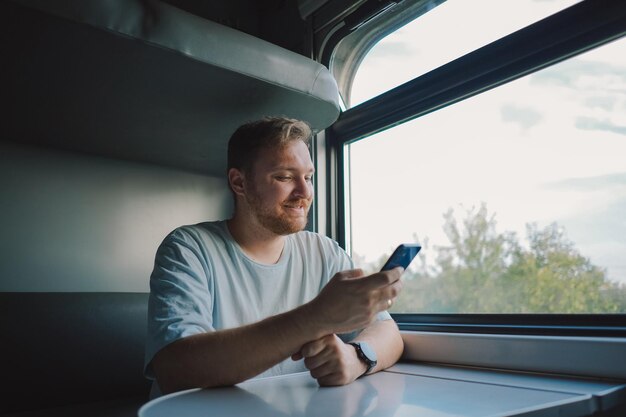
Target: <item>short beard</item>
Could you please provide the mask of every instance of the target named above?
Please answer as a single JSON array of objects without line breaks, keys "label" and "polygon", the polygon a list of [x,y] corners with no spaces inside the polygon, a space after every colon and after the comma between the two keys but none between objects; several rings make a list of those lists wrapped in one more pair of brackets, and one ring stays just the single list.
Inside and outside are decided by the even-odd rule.
[{"label": "short beard", "polygon": [[308,222],[308,213],[310,206],[307,205],[305,219],[303,223],[300,219],[294,220],[277,215],[272,209],[263,206],[261,199],[260,199],[257,194],[255,189],[253,192],[246,196],[247,202],[260,224],[268,230],[278,235],[289,235],[304,230]]}]

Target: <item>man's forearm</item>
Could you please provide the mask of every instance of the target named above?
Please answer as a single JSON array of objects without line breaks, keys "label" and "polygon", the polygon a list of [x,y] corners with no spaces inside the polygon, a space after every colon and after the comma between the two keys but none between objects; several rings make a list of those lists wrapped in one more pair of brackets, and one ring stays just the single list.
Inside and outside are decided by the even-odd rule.
[{"label": "man's forearm", "polygon": [[[172,343],[156,353],[152,364],[157,381],[163,393],[195,387],[210,387],[235,384],[255,376],[301,350],[304,345],[328,335],[350,331],[368,326],[359,338],[365,337],[379,352],[391,348],[381,361],[382,365],[396,361],[402,351],[402,342],[394,322],[378,331],[378,325],[371,324],[376,314],[387,305],[387,300],[396,298],[401,287],[400,277],[402,270],[398,268],[363,277],[360,270],[343,271],[335,275],[315,299],[295,309],[246,326],[191,336]],[[390,337],[391,343],[380,340]]]},{"label": "man's forearm", "polygon": [[385,369],[395,364],[401,356],[403,351],[403,342],[396,324],[393,320],[374,321],[367,327],[356,337],[354,341],[359,341],[366,342],[373,348],[377,355],[377,365],[369,372],[372,373]]},{"label": "man's forearm", "polygon": [[305,305],[291,311],[271,317],[256,323],[237,328],[195,335],[177,341],[158,352],[153,361],[153,366],[159,386],[164,393],[197,387],[211,387],[235,384],[255,376],[286,359],[299,350],[301,346],[324,335],[325,331],[312,321],[307,310],[309,306]]}]

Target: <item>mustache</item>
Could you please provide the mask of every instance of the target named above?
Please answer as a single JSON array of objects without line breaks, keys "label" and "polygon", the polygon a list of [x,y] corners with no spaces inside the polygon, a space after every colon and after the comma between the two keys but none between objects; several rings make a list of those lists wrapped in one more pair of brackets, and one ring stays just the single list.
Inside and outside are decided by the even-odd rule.
[{"label": "mustache", "polygon": [[295,199],[293,200],[288,200],[283,203],[284,206],[291,207],[302,207],[306,209],[308,209],[312,202],[306,199]]}]

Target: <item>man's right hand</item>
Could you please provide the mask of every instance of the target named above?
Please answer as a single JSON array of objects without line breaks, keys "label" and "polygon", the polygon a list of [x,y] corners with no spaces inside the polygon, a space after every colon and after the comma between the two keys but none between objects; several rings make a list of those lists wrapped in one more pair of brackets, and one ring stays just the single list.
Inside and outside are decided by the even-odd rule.
[{"label": "man's right hand", "polygon": [[391,270],[380,272],[364,277],[362,270],[358,269],[337,273],[322,290],[318,296],[308,304],[312,311],[310,318],[319,323],[321,330],[324,334],[337,333],[345,333],[355,330],[364,328],[372,322],[376,314],[389,308],[389,301],[393,302],[400,292],[402,287],[401,277],[403,270],[400,266]]}]

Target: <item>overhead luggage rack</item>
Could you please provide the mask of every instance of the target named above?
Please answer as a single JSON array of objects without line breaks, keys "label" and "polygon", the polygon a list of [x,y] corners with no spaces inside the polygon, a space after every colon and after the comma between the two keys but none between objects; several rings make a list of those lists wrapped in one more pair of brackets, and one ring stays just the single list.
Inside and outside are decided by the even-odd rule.
[{"label": "overhead luggage rack", "polygon": [[324,129],[335,121],[340,111],[337,85],[329,71],[317,62],[249,35],[204,19],[158,1],[120,0],[78,0],[59,2],[17,0],[3,2],[0,20],[4,55],[2,69],[4,109],[9,109],[2,131],[2,140],[41,145],[117,158],[154,163],[212,175],[224,174],[227,139],[240,123],[269,115],[283,115],[308,121],[316,131]]}]

